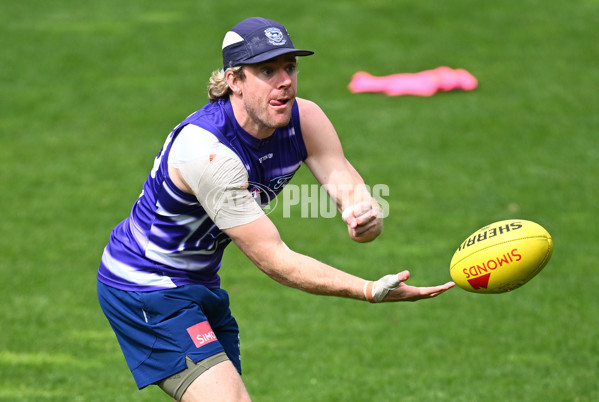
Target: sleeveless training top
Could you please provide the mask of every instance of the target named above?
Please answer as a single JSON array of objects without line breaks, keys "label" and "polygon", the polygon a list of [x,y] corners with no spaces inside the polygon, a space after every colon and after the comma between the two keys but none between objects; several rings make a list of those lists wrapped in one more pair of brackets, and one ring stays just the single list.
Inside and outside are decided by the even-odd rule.
[{"label": "sleeveless training top", "polygon": [[261,140],[250,135],[237,123],[230,102],[224,99],[220,99],[214,103],[210,103],[188,117],[171,132],[157,156],[153,168],[143,186],[143,191],[133,206],[130,215],[113,229],[103,254],[98,274],[98,280],[105,284],[122,290],[145,291],[177,287],[187,284],[202,284],[212,289],[220,287],[219,270],[224,249],[232,240],[209,218],[196,197],[177,188],[168,175],[168,157],[173,141],[185,125],[192,124],[207,130],[239,157],[249,174],[249,185],[248,190],[263,207],[280,192],[299,168],[307,153],[300,128],[298,102],[293,105],[291,121],[288,125],[278,129],[268,138]]}]

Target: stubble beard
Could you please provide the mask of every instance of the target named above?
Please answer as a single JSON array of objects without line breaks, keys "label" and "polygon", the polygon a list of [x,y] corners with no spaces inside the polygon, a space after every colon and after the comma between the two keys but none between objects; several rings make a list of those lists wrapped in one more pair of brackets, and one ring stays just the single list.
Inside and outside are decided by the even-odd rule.
[{"label": "stubble beard", "polygon": [[246,104],[245,107],[247,114],[254,123],[259,125],[264,128],[275,130],[275,129],[287,126],[289,124],[291,117],[291,112],[286,113],[285,119],[283,121],[273,118],[269,112],[268,106],[264,109],[262,109],[262,113],[254,107],[252,105]]}]

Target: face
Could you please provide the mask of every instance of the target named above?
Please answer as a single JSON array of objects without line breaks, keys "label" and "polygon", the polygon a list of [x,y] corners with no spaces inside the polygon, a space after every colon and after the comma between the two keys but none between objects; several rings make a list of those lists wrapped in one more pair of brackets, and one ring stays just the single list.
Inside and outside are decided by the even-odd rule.
[{"label": "face", "polygon": [[233,98],[235,114],[238,121],[245,130],[259,138],[271,135],[276,128],[283,127],[289,123],[297,88],[297,63],[294,55],[284,55],[258,64],[244,66],[245,79],[241,80],[237,79]]}]

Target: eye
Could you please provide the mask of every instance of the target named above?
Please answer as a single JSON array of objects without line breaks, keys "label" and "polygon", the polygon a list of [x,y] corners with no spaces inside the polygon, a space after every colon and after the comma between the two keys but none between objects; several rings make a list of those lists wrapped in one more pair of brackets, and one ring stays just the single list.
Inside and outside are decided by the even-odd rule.
[{"label": "eye", "polygon": [[261,72],[263,75],[270,76],[272,75],[274,71],[273,68],[272,68],[268,66],[264,66],[261,68]]},{"label": "eye", "polygon": [[295,64],[290,64],[285,67],[285,69],[288,74],[292,74],[295,73],[297,68]]}]

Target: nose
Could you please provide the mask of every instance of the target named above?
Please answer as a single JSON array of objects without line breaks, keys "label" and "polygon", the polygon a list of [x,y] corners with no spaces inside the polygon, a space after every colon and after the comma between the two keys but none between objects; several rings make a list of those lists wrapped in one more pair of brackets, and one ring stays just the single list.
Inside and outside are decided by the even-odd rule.
[{"label": "nose", "polygon": [[281,68],[279,74],[278,87],[281,88],[285,88],[291,86],[292,82],[292,78],[290,74],[283,68]]}]

